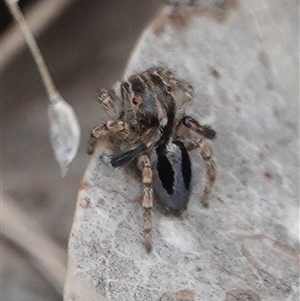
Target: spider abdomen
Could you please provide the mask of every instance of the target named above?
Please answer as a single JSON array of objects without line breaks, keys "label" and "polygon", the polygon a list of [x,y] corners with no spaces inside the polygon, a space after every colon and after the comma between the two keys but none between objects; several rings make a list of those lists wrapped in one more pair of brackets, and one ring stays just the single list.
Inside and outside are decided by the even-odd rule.
[{"label": "spider abdomen", "polygon": [[154,192],[159,202],[166,210],[176,216],[180,216],[187,207],[191,190],[192,171],[190,158],[186,149],[183,143],[179,141],[173,141],[161,146],[156,149],[156,155],[153,163],[156,170],[155,171],[156,175],[153,184]]}]

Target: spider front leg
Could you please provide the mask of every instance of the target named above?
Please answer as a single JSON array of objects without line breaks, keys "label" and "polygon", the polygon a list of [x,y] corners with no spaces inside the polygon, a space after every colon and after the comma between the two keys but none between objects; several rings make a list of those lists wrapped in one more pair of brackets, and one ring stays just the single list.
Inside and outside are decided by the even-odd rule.
[{"label": "spider front leg", "polygon": [[194,90],[192,86],[182,81],[177,81],[177,85],[178,89],[182,91],[184,94],[184,105],[186,102],[190,102],[193,99],[194,95]]},{"label": "spider front leg", "polygon": [[201,201],[204,207],[208,207],[209,203],[209,196],[217,176],[217,167],[211,155],[211,151],[205,139],[214,139],[217,133],[209,126],[203,126],[193,118],[189,116],[184,116],[180,121],[177,126],[175,130],[175,136],[182,140],[186,141],[186,147],[188,151],[198,148],[200,149],[200,153],[206,165],[207,176],[208,178],[202,197]]},{"label": "spider front leg", "polygon": [[112,89],[109,93],[107,90],[103,89],[104,90],[101,90],[98,96],[98,99],[99,101],[102,105],[108,112],[111,116],[117,116],[120,114],[121,110],[121,101],[117,96],[113,90]]},{"label": "spider front leg", "polygon": [[151,212],[153,205],[153,190],[152,186],[153,182],[153,173],[149,156],[145,154],[139,157],[138,162],[138,167],[142,173],[142,182],[144,187],[143,190],[143,199],[142,203],[144,210],[143,216],[144,222],[144,242],[147,252],[150,252],[152,248],[151,217]]},{"label": "spider front leg", "polygon": [[94,152],[98,142],[101,137],[109,132],[117,134],[120,138],[125,139],[129,136],[129,132],[130,132],[128,124],[120,120],[114,121],[115,120],[111,120],[106,123],[93,128],[90,134],[89,145],[87,152],[89,154],[93,154]]},{"label": "spider front leg", "polygon": [[[183,107],[186,103],[191,101],[193,99],[194,95],[194,90],[192,86],[184,81],[177,79],[173,73],[166,68],[162,67],[158,67],[154,72],[162,78],[162,80],[166,82],[166,84],[170,86],[175,94],[175,97],[177,107],[179,108]],[[184,97],[178,97],[178,95],[176,95],[177,92],[182,92],[184,95]]]}]

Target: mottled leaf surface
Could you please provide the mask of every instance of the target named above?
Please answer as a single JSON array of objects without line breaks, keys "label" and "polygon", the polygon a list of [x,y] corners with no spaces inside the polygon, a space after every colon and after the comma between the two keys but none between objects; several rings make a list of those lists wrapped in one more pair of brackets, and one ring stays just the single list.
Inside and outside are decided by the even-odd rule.
[{"label": "mottled leaf surface", "polygon": [[114,169],[107,164],[111,145],[107,139],[102,140],[87,169],[80,186],[74,222],[69,243],[69,269],[65,287],[65,300],[100,300],[190,300],[218,301],[223,300],[299,300],[299,212],[298,195],[299,189],[298,92],[298,7],[296,1],[264,0],[245,1],[229,0],[193,1],[194,6],[178,6],[174,11],[170,6],[163,8],[144,31],[129,61],[125,74],[127,76],[155,65],[166,65],[179,77],[191,83],[195,89],[195,98],[186,111],[204,123],[212,125],[217,133],[217,140],[211,143],[219,170],[209,209],[201,208],[200,197],[205,179],[204,163],[195,151],[191,156],[194,168],[194,187],[190,203],[182,219],[164,215],[158,206],[153,207],[153,250],[151,254],[147,254],[142,243],[142,209],[140,203],[142,186],[136,174],[126,169]]}]

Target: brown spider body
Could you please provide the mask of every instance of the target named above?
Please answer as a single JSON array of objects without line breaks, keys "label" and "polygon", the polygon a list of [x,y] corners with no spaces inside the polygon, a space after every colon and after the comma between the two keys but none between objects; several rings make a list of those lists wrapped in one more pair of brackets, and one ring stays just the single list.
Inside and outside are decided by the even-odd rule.
[{"label": "brown spider body", "polygon": [[[151,72],[145,72],[141,73],[137,76],[132,76],[125,82],[120,85],[122,99],[124,100],[123,106],[123,110],[118,119],[124,121],[128,126],[132,136],[130,140],[131,144],[129,149],[121,151],[120,153],[114,155],[111,162],[114,167],[122,166],[135,158],[140,154],[146,150],[150,151],[155,147],[168,141],[173,131],[175,119],[175,104],[174,97],[171,93],[172,89],[159,73],[155,69]],[[136,143],[134,142],[137,138],[142,138]]]},{"label": "brown spider body", "polygon": [[[208,198],[217,174],[216,166],[211,156],[210,150],[205,139],[214,139],[215,131],[208,126],[202,126],[194,118],[181,114],[185,104],[193,98],[193,87],[179,80],[167,69],[160,67],[154,67],[142,72],[130,76],[127,81],[117,83],[111,91],[102,90],[99,97],[101,103],[114,118],[106,123],[94,128],[91,133],[90,142],[88,153],[93,153],[97,143],[101,136],[108,133],[118,141],[118,150],[111,156],[111,166],[116,167],[122,166],[136,159],[142,175],[142,181],[144,188],[144,192],[142,204],[144,208],[144,229],[146,250],[151,251],[151,211],[153,204],[153,182],[156,194],[165,208],[176,216],[180,215],[186,208],[189,199],[191,179],[191,163],[187,151],[199,148],[202,157],[206,163],[208,179],[202,198],[203,205],[208,207]],[[153,150],[156,150],[156,159],[152,161]],[[153,169],[158,178],[158,182],[154,179]]]}]

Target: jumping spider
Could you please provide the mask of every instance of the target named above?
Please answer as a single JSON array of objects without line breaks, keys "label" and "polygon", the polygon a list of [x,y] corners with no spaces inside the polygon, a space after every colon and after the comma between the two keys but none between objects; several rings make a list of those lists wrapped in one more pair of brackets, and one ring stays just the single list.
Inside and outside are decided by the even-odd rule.
[{"label": "jumping spider", "polygon": [[[117,83],[111,91],[101,90],[99,100],[106,109],[114,118],[105,123],[94,128],[91,133],[90,137],[88,153],[92,154],[101,136],[108,134],[118,141],[118,151],[113,153],[110,164],[114,167],[121,167],[137,158],[137,166],[141,172],[143,188],[143,198],[142,203],[144,210],[144,242],[147,250],[151,251],[151,211],[153,204],[153,171],[157,172],[163,188],[164,193],[158,193],[165,208],[176,216],[180,215],[186,208],[188,203],[191,180],[191,165],[188,151],[198,148],[203,159],[205,161],[208,179],[202,197],[202,204],[207,208],[209,196],[217,174],[217,169],[205,139],[215,139],[216,132],[209,126],[203,126],[193,118],[184,114],[184,106],[193,99],[193,87],[175,77],[169,70],[162,67],[153,67],[145,71],[132,75],[125,81]],[[151,158],[156,153],[155,168]]]}]

